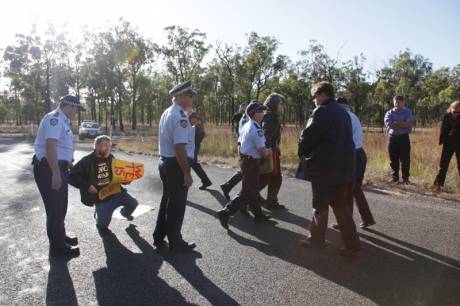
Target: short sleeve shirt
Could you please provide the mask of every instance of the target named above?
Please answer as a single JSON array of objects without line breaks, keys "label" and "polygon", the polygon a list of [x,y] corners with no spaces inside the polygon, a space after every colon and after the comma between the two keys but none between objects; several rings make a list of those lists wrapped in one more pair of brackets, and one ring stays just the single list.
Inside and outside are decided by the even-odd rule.
[{"label": "short sleeve shirt", "polygon": [[194,157],[194,149],[195,145],[194,140],[194,136],[191,125],[187,114],[180,106],[175,103],[164,111],[160,119],[159,128],[159,146],[160,156],[165,157],[176,157],[174,146],[176,144],[185,144],[186,146],[187,155],[190,159]]},{"label": "short sleeve shirt", "polygon": [[254,120],[250,120],[242,127],[240,137],[241,146],[240,149],[241,154],[248,155],[254,158],[259,159],[262,157],[258,151],[260,148],[265,148],[265,144],[266,140],[264,134],[264,132],[260,125]]},{"label": "short sleeve shirt", "polygon": [[34,144],[35,156],[40,160],[46,157],[46,139],[53,139],[57,141],[56,146],[57,159],[65,161],[72,162],[74,153],[73,134],[70,125],[70,120],[59,107],[51,112],[46,114],[41,121],[39,126]]}]

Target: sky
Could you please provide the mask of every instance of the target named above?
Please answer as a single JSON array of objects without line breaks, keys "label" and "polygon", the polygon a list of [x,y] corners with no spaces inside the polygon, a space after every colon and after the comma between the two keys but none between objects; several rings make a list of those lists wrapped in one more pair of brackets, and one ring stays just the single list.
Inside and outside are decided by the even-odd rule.
[{"label": "sky", "polygon": [[177,25],[191,29],[197,29],[206,33],[208,43],[213,44],[218,41],[229,44],[245,45],[247,33],[254,31],[263,36],[274,36],[281,42],[278,53],[288,55],[294,62],[300,58],[299,51],[306,49],[310,40],[316,40],[325,46],[329,55],[340,60],[347,60],[362,53],[367,57],[366,66],[370,71],[379,69],[400,51],[408,48],[414,53],[423,55],[433,63],[435,68],[443,66],[452,67],[460,63],[460,0],[417,1],[375,0],[322,1],[300,0],[259,0],[249,1],[196,0],[190,1],[172,0],[164,1],[152,0],[148,1],[132,0],[79,0],[75,1],[39,0],[30,1],[16,0],[2,3],[2,16],[0,20],[0,49],[13,42],[16,33],[29,33],[33,23],[38,23],[39,30],[44,30],[50,21],[59,29],[66,28],[70,36],[76,39],[81,38],[82,29],[85,25],[94,30],[102,30],[122,16],[137,27],[143,35],[160,44],[166,43],[165,26]]}]

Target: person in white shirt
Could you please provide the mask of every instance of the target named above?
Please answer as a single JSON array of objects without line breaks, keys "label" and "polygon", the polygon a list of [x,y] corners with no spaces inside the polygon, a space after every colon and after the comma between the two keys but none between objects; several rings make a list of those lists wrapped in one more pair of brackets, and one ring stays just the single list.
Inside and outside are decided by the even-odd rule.
[{"label": "person in white shirt", "polygon": [[[351,111],[346,98],[340,97],[336,100],[347,112],[350,117],[352,125],[353,140],[356,152],[356,176],[353,187],[353,193],[349,195],[349,201],[351,212],[353,212],[353,197],[356,201],[357,207],[362,219],[361,228],[366,228],[375,224],[375,220],[370,210],[369,205],[362,189],[362,185],[364,177],[367,161],[367,156],[363,147],[363,136],[362,127],[359,118]],[[333,227],[338,229],[338,225],[334,223]]]},{"label": "person in white shirt", "polygon": [[72,166],[74,149],[73,140],[73,134],[70,125],[70,120],[77,114],[79,110],[84,110],[80,103],[79,99],[74,96],[66,95],[60,99],[60,106],[56,109],[44,116],[40,123],[34,145],[35,154],[33,158],[34,172],[34,177],[44,203],[47,217],[46,227],[50,245],[50,255],[54,256],[58,255],[79,256],[78,241],[77,237],[70,237],[66,235],[65,224],[64,222],[67,211],[68,199],[68,184],[69,174],[68,170]]},{"label": "person in white shirt", "polygon": [[155,228],[153,235],[154,241],[153,243],[158,249],[166,245],[165,238],[168,237],[169,247],[170,251],[187,252],[191,252],[196,246],[195,244],[186,242],[182,237],[181,230],[185,212],[188,189],[193,183],[189,166],[193,163],[195,147],[194,134],[187,114],[192,108],[193,98],[197,93],[192,87],[192,81],[187,81],[177,85],[169,91],[173,98],[173,104],[164,111],[160,119],[159,128],[159,146],[160,158],[158,167],[163,186],[163,192]]}]

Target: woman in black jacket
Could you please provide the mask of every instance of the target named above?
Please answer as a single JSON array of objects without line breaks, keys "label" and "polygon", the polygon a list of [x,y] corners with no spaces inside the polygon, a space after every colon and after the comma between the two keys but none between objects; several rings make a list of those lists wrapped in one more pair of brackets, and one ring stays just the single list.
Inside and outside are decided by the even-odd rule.
[{"label": "woman in black jacket", "polygon": [[438,173],[434,182],[434,187],[439,190],[444,184],[449,164],[453,154],[455,153],[457,161],[457,169],[460,176],[460,101],[456,101],[451,104],[443,118],[441,124],[439,141],[439,145],[443,145],[442,150],[439,169]]},{"label": "woman in black jacket", "polygon": [[272,149],[273,155],[273,171],[267,174],[262,175],[260,179],[261,189],[268,185],[267,196],[264,206],[268,209],[276,210],[277,209],[285,209],[284,205],[279,204],[278,199],[278,195],[282,182],[282,178],[280,166],[280,155],[281,155],[279,147],[281,136],[281,115],[284,111],[284,98],[281,94],[273,93],[267,97],[264,104],[267,108],[267,109],[262,122],[262,126],[266,140],[266,148]]}]

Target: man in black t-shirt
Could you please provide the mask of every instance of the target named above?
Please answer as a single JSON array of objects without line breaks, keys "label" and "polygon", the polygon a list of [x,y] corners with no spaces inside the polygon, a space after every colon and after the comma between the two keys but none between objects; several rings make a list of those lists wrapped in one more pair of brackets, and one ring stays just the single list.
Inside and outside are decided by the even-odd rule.
[{"label": "man in black t-shirt", "polygon": [[123,187],[120,192],[112,193],[109,197],[104,197],[101,201],[100,191],[111,183],[112,179],[112,161],[114,157],[111,153],[111,140],[109,136],[101,135],[96,138],[94,142],[94,151],[81,159],[71,170],[69,178],[69,183],[73,186],[80,189],[81,200],[85,205],[90,206],[96,205],[96,225],[99,229],[103,229],[107,228],[111,220],[113,212],[116,208],[123,206],[120,212],[122,216],[129,220],[133,220],[132,213],[136,208],[138,204],[137,200],[130,195]]}]

